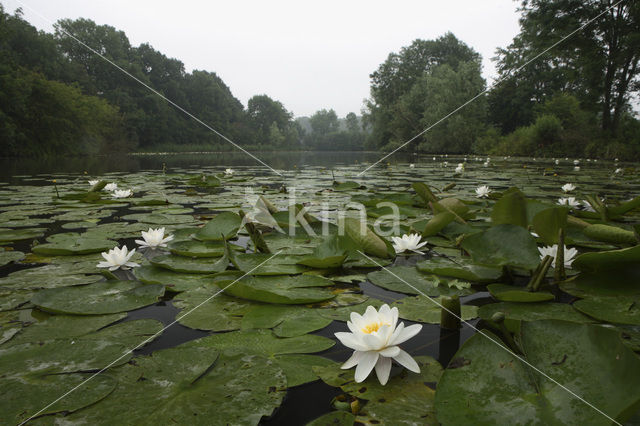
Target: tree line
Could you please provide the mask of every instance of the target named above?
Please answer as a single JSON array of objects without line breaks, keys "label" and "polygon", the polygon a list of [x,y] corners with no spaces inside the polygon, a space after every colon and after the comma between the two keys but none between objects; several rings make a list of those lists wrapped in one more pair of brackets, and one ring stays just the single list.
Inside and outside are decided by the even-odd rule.
[{"label": "tree line", "polygon": [[[166,56],[148,44],[133,47],[123,31],[85,19],[57,21],[54,33],[39,31],[23,19],[19,10],[11,16],[0,6],[0,136],[6,156],[107,153],[116,151],[229,149],[226,142],[71,38],[70,33],[143,83],[150,86],[238,144],[258,149],[367,150],[390,151],[413,139],[404,150],[432,153],[471,153],[509,155],[570,156],[640,158],[640,123],[633,109],[640,87],[640,4],[626,0],[613,7],[611,0],[520,0],[520,32],[509,46],[498,50],[496,58],[498,76],[490,88],[482,76],[481,55],[450,32],[434,40],[418,40],[392,54],[371,74],[370,94],[359,117],[353,112],[340,119],[333,109],[321,109],[310,117],[294,118],[282,103],[262,93],[250,98],[246,109],[214,72],[196,70],[186,73],[183,62]],[[541,56],[537,55],[592,19],[597,19]]]}]

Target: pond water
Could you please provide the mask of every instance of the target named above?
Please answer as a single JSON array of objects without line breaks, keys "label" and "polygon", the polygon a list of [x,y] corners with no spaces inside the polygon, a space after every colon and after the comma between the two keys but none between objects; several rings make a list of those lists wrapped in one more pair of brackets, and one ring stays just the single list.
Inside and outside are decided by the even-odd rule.
[{"label": "pond water", "polygon": [[[608,254],[636,247],[632,225],[638,221],[638,207],[631,200],[640,195],[640,178],[635,164],[589,160],[396,155],[359,175],[379,158],[378,153],[254,153],[283,175],[279,176],[241,153],[156,154],[33,160],[0,160],[0,243],[4,245],[0,266],[0,361],[37,379],[32,383],[0,377],[16,395],[0,397],[2,423],[21,422],[38,413],[37,423],[98,421],[107,424],[124,419],[115,407],[133,398],[132,409],[144,414],[150,401],[132,396],[144,391],[158,400],[175,399],[180,407],[157,409],[157,421],[187,415],[191,410],[244,424],[304,424],[326,414],[339,416],[344,425],[355,421],[335,408],[356,401],[362,409],[351,408],[359,422],[383,422],[402,417],[436,420],[437,404],[451,403],[447,395],[465,384],[447,371],[447,385],[434,401],[435,384],[442,373],[435,365],[455,365],[473,357],[476,327],[518,335],[516,324],[563,320],[576,327],[593,322],[612,323],[623,336],[621,348],[638,351],[640,313],[633,301],[640,297],[640,291],[618,284],[609,292],[598,289],[604,262],[615,265],[620,278],[638,278],[637,251]],[[401,348],[420,361],[427,386],[416,393],[430,409],[421,414],[402,408],[412,397],[389,403],[373,402],[371,394],[337,387],[331,368],[307,353],[342,364],[353,352],[336,340],[333,333],[349,331],[344,321],[349,310],[361,311],[370,304],[377,307],[386,302],[398,307],[404,325],[421,324],[422,330]],[[422,254],[387,256],[373,240],[349,239],[354,249],[318,248],[339,231],[322,223],[339,224],[343,217],[366,218],[370,227],[389,240],[408,232],[422,232],[428,244]],[[193,367],[202,390],[222,387],[226,367],[270,370],[273,377],[253,377],[237,370],[239,388],[228,384],[227,392],[237,392],[249,383],[270,389],[265,396],[258,389],[239,399],[205,401],[181,388],[178,372],[194,361],[188,351],[199,351],[220,352],[220,361]],[[578,263],[582,269],[567,268],[568,280],[559,285],[550,267],[539,290],[522,295],[540,261],[536,247],[547,245],[564,228],[565,242],[583,253],[603,254],[604,258]],[[141,231],[162,226],[175,237],[166,249],[139,250],[132,259],[143,266],[110,274],[96,267],[102,252],[117,246],[135,247]],[[224,222],[241,210],[255,213],[260,195],[270,202],[272,223],[254,219],[272,253],[280,251],[274,269],[250,269],[261,257],[247,231]],[[134,351],[133,358],[112,365],[86,393],[46,407],[62,389],[69,389],[111,362],[108,353],[137,346],[152,338]],[[438,310],[420,297],[459,296],[467,322],[458,330],[441,329]],[[308,302],[292,302],[292,288],[257,290],[272,277],[301,274],[328,280],[315,290],[297,288]],[[62,367],[64,360],[52,360],[35,346],[49,347],[98,340],[106,347],[103,360],[80,348],[67,361],[84,367]],[[411,375],[397,365],[392,369],[388,393],[416,387]],[[132,197],[116,199],[106,190],[90,192],[89,179],[132,190]],[[199,303],[243,273],[254,277],[255,282],[229,287],[208,307]],[[640,397],[633,392],[622,402],[603,401],[614,419]],[[166,375],[166,385],[139,384],[140,377],[152,377],[149,361]],[[312,227],[286,227],[294,215],[304,206]],[[506,312],[508,331],[488,322],[494,311]],[[611,377],[614,388],[639,385],[638,377]],[[433,233],[429,227],[437,213],[454,215]],[[419,186],[426,183],[440,204],[430,204]],[[337,266],[328,267],[326,250],[344,257]],[[251,341],[257,345],[256,359],[238,358],[233,352],[252,352]],[[442,411],[437,420],[458,423],[457,414]],[[475,192],[478,185],[489,185],[490,197],[480,199]],[[499,230],[523,243],[513,244],[491,234]],[[562,421],[579,419],[580,400]],[[224,335],[238,337],[238,342],[209,343]],[[640,371],[639,360],[625,358],[627,368]],[[526,415],[533,421],[544,421],[544,415],[534,410]],[[48,367],[21,364],[18,359],[32,359]],[[488,414],[477,408],[471,411],[479,422]],[[104,288],[101,273],[114,282],[111,288]],[[275,232],[273,228],[295,230],[295,236]],[[356,258],[356,247],[374,259]],[[51,374],[61,374],[61,383],[50,383]],[[277,338],[289,349],[273,349]],[[230,232],[226,246],[217,236]],[[605,224],[616,229],[593,228],[593,224]],[[539,303],[524,303],[534,293]],[[418,290],[408,288],[404,280],[417,284]],[[20,406],[14,398],[29,394]],[[560,188],[569,182],[576,187],[567,191]],[[498,285],[490,295],[486,284]],[[571,306],[582,297],[580,310]],[[364,384],[376,382],[374,372]],[[621,305],[629,308],[620,320]],[[570,205],[558,208],[559,198]],[[304,266],[309,257],[317,266]]]}]

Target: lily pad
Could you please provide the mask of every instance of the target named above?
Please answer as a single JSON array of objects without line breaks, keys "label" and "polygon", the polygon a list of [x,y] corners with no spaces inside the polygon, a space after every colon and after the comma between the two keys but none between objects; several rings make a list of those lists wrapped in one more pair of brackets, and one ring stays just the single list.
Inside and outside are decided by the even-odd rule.
[{"label": "lily pad", "polygon": [[423,274],[414,267],[402,266],[396,266],[382,270],[369,273],[367,277],[370,282],[383,288],[392,291],[414,295],[419,294],[435,297],[442,295],[452,295],[456,294],[463,295],[470,294],[473,292],[467,289],[460,290],[439,285],[440,280],[436,277]]},{"label": "lily pad", "polygon": [[[224,291],[228,294],[237,297],[250,300],[268,303],[293,304],[303,304],[319,302],[336,297],[329,289],[321,288],[333,285],[332,281],[322,277],[310,275],[300,275],[293,277],[285,276],[269,277],[247,276],[239,280],[232,285],[226,287]],[[224,281],[217,284],[224,288],[228,283]]]},{"label": "lily pad", "polygon": [[[225,251],[225,244],[221,241],[177,241],[169,244],[168,248],[174,254],[187,257],[203,257],[207,258],[212,257],[222,257]],[[228,244],[229,248],[236,251],[244,250],[243,248],[234,244]]]},{"label": "lily pad", "polygon": [[248,310],[254,306],[252,302],[228,296],[222,293],[218,287],[211,285],[207,285],[183,292],[176,296],[173,302],[176,307],[182,310],[176,317],[179,323],[190,328],[220,332],[240,329],[241,325],[242,317]]},{"label": "lily pad", "polygon": [[237,233],[241,225],[241,219],[238,214],[230,212],[224,212],[217,215],[207,223],[204,227],[199,229],[194,235],[196,239],[203,241],[219,241],[223,239],[227,240],[234,237]]},{"label": "lily pad", "polygon": [[531,270],[535,269],[540,262],[539,254],[535,240],[526,229],[516,225],[508,224],[494,226],[483,232],[470,235],[463,239],[461,245],[471,256],[475,262],[486,265],[507,266],[518,267]]},{"label": "lily pad", "polygon": [[[607,419],[556,383],[560,383],[588,401],[597,401],[597,408],[623,423],[632,413],[631,408],[640,401],[640,388],[636,380],[640,375],[640,359],[621,342],[617,331],[598,326],[558,321],[535,321],[522,323],[520,339],[526,361],[553,378],[553,382],[524,364],[506,350],[480,334],[474,335],[461,348],[439,381],[436,395],[437,419],[444,424],[611,424]],[[498,337],[486,332],[496,342],[500,341]]]},{"label": "lily pad", "polygon": [[501,302],[497,303],[480,306],[478,313],[481,319],[490,320],[493,314],[502,311],[507,319],[526,321],[531,321],[551,319],[582,323],[588,323],[593,322],[593,320],[574,309],[571,305],[559,303],[553,303],[549,302],[545,303],[540,302],[536,303]]},{"label": "lily pad", "polygon": [[[441,304],[441,298],[436,298],[432,299],[420,295],[413,297],[409,297],[401,299],[392,303],[389,307],[397,307],[399,311],[399,317],[408,320],[418,322],[433,324],[439,324],[441,321],[441,313],[442,309],[439,305]],[[478,317],[478,307],[471,305],[461,305],[461,315],[463,322]]]},{"label": "lily pad", "polygon": [[167,269],[150,265],[143,265],[133,270],[134,276],[141,282],[147,284],[160,284],[165,286],[169,291],[176,292],[180,292],[201,286],[207,282],[211,282],[211,278],[206,275],[200,274],[177,273]]},{"label": "lily pad", "polygon": [[196,258],[174,255],[161,255],[150,258],[150,263],[154,266],[175,272],[193,274],[210,274],[224,271],[228,267],[229,261],[228,257],[224,256],[219,258]]},{"label": "lily pad", "polygon": [[310,269],[305,266],[296,264],[301,260],[300,256],[285,255],[279,254],[234,254],[231,255],[231,260],[238,270],[255,275],[286,275],[299,274]]},{"label": "lily pad", "polygon": [[626,268],[636,268],[640,262],[640,245],[624,249],[605,251],[584,253],[576,257],[572,264],[572,267],[581,271],[589,272],[619,270]]},{"label": "lily pad", "polygon": [[304,307],[287,305],[259,305],[247,311],[242,320],[242,328],[245,329],[273,328],[276,335],[280,337],[292,337],[304,334],[324,328],[332,322],[332,320],[321,316],[317,309],[312,309]]},{"label": "lily pad", "polygon": [[[433,358],[426,356],[418,356],[414,358],[420,367],[421,373],[413,373],[403,368],[398,374],[392,375],[386,385],[381,385],[373,372],[364,382],[359,383],[355,382],[353,369],[343,370],[337,362],[325,367],[314,367],[313,371],[328,385],[341,388],[346,393],[359,398],[373,401],[391,393],[398,393],[406,396],[407,392],[416,392],[424,397],[428,394],[424,401],[433,397],[433,389],[428,384],[434,385],[439,380],[443,370],[439,363]],[[428,410],[432,410],[431,403]]]},{"label": "lily pad", "polygon": [[118,244],[113,241],[104,239],[100,239],[81,237],[75,237],[71,236],[71,237],[57,239],[53,242],[37,245],[33,247],[32,251],[37,254],[46,255],[77,255],[104,252],[113,248]]},{"label": "lily pad", "polygon": [[541,302],[555,299],[553,294],[545,292],[535,292],[527,291],[525,288],[497,283],[486,286],[493,297],[500,301],[509,302]]},{"label": "lily pad", "polygon": [[0,251],[0,267],[12,262],[15,262],[21,260],[25,257],[25,253],[18,251]]},{"label": "lily pad", "polygon": [[0,229],[0,243],[9,242],[28,240],[35,239],[40,237],[44,235],[47,230],[46,228],[33,228],[29,229]]},{"label": "lily pad", "polygon": [[276,363],[285,373],[287,380],[287,385],[289,388],[318,380],[319,378],[313,371],[313,367],[322,367],[333,364],[333,361],[316,355],[296,354],[284,354],[282,355],[276,355],[274,359]]},{"label": "lily pad", "polygon": [[225,333],[215,334],[198,340],[203,347],[209,347],[219,351],[225,351],[229,350],[244,353],[257,353],[261,355],[271,357],[276,355],[291,354],[302,354],[319,352],[328,349],[334,345],[336,341],[321,336],[313,335],[306,335],[287,338],[281,338],[276,336],[269,330],[243,330]]},{"label": "lily pad", "polygon": [[502,275],[502,268],[478,265],[459,259],[455,261],[441,257],[433,257],[433,258],[416,263],[416,266],[420,272],[452,277],[474,282],[485,283],[496,282]]},{"label": "lily pad", "polygon": [[640,325],[640,297],[635,297],[620,296],[616,297],[591,297],[577,301],[572,305],[581,312],[599,320],[612,323]]},{"label": "lily pad", "polygon": [[132,281],[104,281],[82,286],[68,287],[42,290],[35,294],[31,301],[43,310],[58,313],[82,315],[98,315],[123,312],[139,308],[157,302],[164,293],[164,285],[142,285],[138,282]]}]

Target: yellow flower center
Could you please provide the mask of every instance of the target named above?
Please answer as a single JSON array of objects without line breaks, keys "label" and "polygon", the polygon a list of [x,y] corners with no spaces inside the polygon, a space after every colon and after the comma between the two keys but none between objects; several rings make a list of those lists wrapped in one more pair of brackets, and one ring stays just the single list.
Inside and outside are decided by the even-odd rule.
[{"label": "yellow flower center", "polygon": [[370,334],[378,331],[381,326],[389,324],[386,324],[381,322],[377,322],[375,323],[367,324],[362,330],[363,333]]}]

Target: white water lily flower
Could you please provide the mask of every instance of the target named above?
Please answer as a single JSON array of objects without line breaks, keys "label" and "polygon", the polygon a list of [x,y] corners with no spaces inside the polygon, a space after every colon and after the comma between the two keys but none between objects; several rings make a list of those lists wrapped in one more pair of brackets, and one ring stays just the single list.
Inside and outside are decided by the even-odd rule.
[{"label": "white water lily flower", "polygon": [[142,236],[144,240],[136,240],[134,241],[142,247],[148,247],[152,249],[159,247],[167,247],[167,242],[173,240],[174,236],[170,235],[164,238],[165,228],[163,227],[161,228],[153,229],[151,228],[147,231],[141,231]]},{"label": "white water lily flower", "polygon": [[134,249],[129,252],[125,244],[122,248],[115,247],[107,252],[102,252],[101,254],[105,260],[97,264],[97,267],[102,268],[109,268],[110,272],[119,268],[126,270],[130,268],[140,266],[139,264],[130,261],[131,257],[134,255],[136,250]]},{"label": "white water lily flower", "polygon": [[483,186],[480,186],[475,189],[476,195],[479,198],[488,198],[489,195],[491,191],[489,186],[485,185],[481,185]]},{"label": "white water lily flower", "polygon": [[114,198],[127,198],[132,196],[133,194],[132,190],[128,189],[126,190],[114,190],[112,196]]},{"label": "white water lily flower", "polygon": [[574,171],[580,171],[580,167],[579,166],[575,166],[574,169]]},{"label": "white water lily flower", "polygon": [[576,165],[580,164],[580,160],[577,159],[573,161],[574,165]]},{"label": "white water lily flower", "polygon": [[421,248],[428,243],[426,242],[420,242],[422,236],[414,232],[414,234],[405,234],[401,237],[392,237],[393,247],[397,254],[407,251],[412,251],[416,253],[423,254],[423,252],[417,249]]},{"label": "white water lily flower", "polygon": [[455,173],[463,173],[464,171],[464,164],[459,162],[455,170]]},{"label": "white water lily flower", "polygon": [[443,162],[444,167],[447,167],[448,166],[448,162],[446,161]]},{"label": "white water lily flower", "polygon": [[355,372],[355,381],[359,383],[365,380],[375,367],[377,377],[381,384],[385,385],[388,381],[393,360],[415,373],[419,373],[420,369],[415,360],[407,353],[397,346],[410,339],[420,332],[422,325],[416,324],[405,328],[402,322],[396,327],[398,319],[398,310],[395,306],[392,310],[386,303],[378,311],[372,306],[368,306],[363,316],[353,311],[347,324],[351,332],[339,332],[334,334],[342,344],[354,350],[352,355],[341,368],[348,369],[357,366]]},{"label": "white water lily flower", "polygon": [[[552,246],[538,247],[539,252],[541,260],[548,255],[553,257],[552,265],[551,266],[555,268],[556,258],[558,246],[555,244]],[[575,248],[568,249],[565,245],[564,250],[564,266],[567,268],[571,268],[572,263],[574,259],[578,252]]]},{"label": "white water lily flower", "polygon": [[576,186],[570,183],[565,183],[561,188],[565,193],[570,192],[576,189]]},{"label": "white water lily flower", "polygon": [[581,203],[574,197],[570,197],[566,198],[562,197],[564,198],[559,198],[557,202],[558,205],[565,205],[571,207],[580,207]]},{"label": "white water lily flower", "polygon": [[89,180],[88,183],[91,186],[93,186],[100,182],[99,180]]},{"label": "white water lily flower", "polygon": [[107,191],[114,191],[118,189],[118,187],[117,183],[109,183],[105,185],[104,189]]},{"label": "white water lily flower", "polygon": [[225,175],[229,176],[233,175],[234,171],[234,170],[230,168],[226,168],[228,169],[225,169],[224,174],[225,172]]},{"label": "white water lily flower", "polygon": [[614,174],[621,174],[625,171],[621,168],[616,168],[614,172]]},{"label": "white water lily flower", "polygon": [[559,165],[560,163],[560,162],[557,158],[555,161],[555,165]]},{"label": "white water lily flower", "polygon": [[410,164],[409,165],[410,168],[415,168],[415,164],[412,163]]}]

